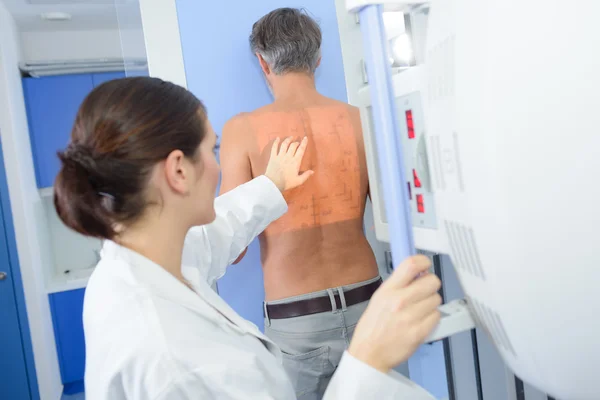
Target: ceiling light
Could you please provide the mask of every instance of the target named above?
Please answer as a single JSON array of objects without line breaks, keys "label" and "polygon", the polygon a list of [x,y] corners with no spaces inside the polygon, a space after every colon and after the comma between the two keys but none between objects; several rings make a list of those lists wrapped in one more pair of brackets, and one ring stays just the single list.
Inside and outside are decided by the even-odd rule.
[{"label": "ceiling light", "polygon": [[402,34],[394,39],[392,42],[391,47],[392,56],[396,63],[400,65],[409,65],[413,57],[413,53],[411,44],[409,36],[406,34]]}]

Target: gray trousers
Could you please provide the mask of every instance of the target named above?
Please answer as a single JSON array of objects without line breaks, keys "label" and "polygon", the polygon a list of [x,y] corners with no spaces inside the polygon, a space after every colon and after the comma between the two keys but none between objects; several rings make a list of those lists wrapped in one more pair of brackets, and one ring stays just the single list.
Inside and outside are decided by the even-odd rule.
[{"label": "gray trousers", "polygon": [[[291,318],[270,320],[265,310],[265,334],[281,348],[283,355],[283,366],[292,382],[299,400],[320,400],[323,396],[329,382],[350,342],[356,326],[362,314],[368,305],[368,301],[347,307],[343,293],[348,290],[369,284],[381,278],[377,277],[371,280],[337,288],[334,288],[266,303],[267,304],[280,304],[318,297],[329,296],[332,301],[332,310],[327,312]],[[333,297],[334,293],[340,295],[342,307],[337,310]]]}]

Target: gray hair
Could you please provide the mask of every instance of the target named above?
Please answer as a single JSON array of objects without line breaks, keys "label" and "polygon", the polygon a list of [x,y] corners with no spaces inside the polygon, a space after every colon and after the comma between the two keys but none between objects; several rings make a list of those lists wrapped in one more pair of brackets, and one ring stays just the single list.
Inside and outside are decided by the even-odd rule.
[{"label": "gray hair", "polygon": [[303,72],[314,74],[319,60],[322,37],[319,25],[303,10],[291,8],[279,8],[269,13],[254,23],[249,40],[252,52],[260,54],[275,74],[279,75],[290,72]]}]

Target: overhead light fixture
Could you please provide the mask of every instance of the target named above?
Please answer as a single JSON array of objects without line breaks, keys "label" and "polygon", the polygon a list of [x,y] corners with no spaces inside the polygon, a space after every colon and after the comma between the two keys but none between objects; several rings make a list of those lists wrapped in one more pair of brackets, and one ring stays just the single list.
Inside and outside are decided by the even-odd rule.
[{"label": "overhead light fixture", "polygon": [[51,21],[66,21],[71,20],[72,17],[71,14],[63,12],[47,12],[49,13],[45,13],[41,14],[41,18],[44,20]]},{"label": "overhead light fixture", "polygon": [[391,47],[392,56],[395,62],[400,66],[410,65],[413,58],[413,52],[409,36],[405,32],[392,40]]},{"label": "overhead light fixture", "polygon": [[382,16],[385,32],[387,39],[391,39],[405,32],[406,28],[405,26],[404,13],[402,12],[391,12],[387,11],[382,13]]}]

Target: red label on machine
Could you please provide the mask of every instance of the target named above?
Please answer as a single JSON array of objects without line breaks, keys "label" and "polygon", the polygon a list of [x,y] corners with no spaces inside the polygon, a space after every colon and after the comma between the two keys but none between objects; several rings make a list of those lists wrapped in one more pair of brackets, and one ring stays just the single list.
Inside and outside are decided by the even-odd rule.
[{"label": "red label on machine", "polygon": [[412,110],[407,110],[405,113],[406,117],[406,121],[409,139],[411,139],[415,138],[414,123],[413,124]]},{"label": "red label on machine", "polygon": [[420,188],[421,187],[421,183],[419,179],[415,169],[413,169],[413,176],[414,184],[416,188]]},{"label": "red label on machine", "polygon": [[422,194],[418,194],[416,195],[417,207],[417,211],[420,213],[424,213],[425,211],[424,203],[424,199]]}]

